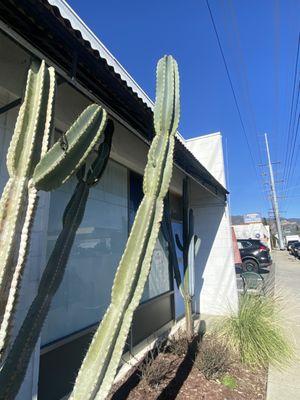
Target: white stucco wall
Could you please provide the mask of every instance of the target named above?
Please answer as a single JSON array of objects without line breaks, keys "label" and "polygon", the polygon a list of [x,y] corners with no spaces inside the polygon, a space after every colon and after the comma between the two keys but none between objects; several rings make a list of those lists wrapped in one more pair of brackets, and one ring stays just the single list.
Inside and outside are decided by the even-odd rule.
[{"label": "white stucco wall", "polygon": [[222,140],[222,136],[220,132],[216,132],[211,134],[200,136],[186,140],[186,146],[194,155],[219,182],[226,188],[226,183],[223,152]]},{"label": "white stucco wall", "polygon": [[[201,243],[200,250],[196,259],[196,268],[195,275],[196,283],[195,310],[197,313],[214,315],[224,315],[228,313],[232,310],[237,311],[238,301],[233,248],[228,205],[222,196],[216,197],[204,190],[200,190],[194,185],[192,185],[191,196],[191,206],[194,210],[195,224],[195,232],[201,239]],[[187,141],[187,146],[194,155],[224,187],[226,185],[222,143],[222,137],[220,133],[202,136]]]}]

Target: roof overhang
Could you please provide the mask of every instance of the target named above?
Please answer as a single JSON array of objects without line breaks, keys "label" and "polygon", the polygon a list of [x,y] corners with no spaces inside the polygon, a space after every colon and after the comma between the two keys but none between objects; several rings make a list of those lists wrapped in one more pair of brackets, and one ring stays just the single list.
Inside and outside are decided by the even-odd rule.
[{"label": "roof overhang", "polygon": [[[66,73],[72,82],[78,82],[90,93],[105,105],[143,137],[149,144],[153,137],[153,118],[152,114],[153,102],[99,40],[72,10],[64,0],[8,0],[0,3],[1,17],[2,22],[40,52]],[[175,152],[174,156],[176,165],[215,195],[227,195],[227,191],[207,170],[193,155],[186,147],[180,134],[176,139]]]}]

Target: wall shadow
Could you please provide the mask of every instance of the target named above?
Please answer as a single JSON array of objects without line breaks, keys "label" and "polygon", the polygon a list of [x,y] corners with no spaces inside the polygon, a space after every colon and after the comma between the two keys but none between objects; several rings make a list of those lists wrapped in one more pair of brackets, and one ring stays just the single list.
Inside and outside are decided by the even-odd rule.
[{"label": "wall shadow", "polygon": [[[194,307],[194,311],[200,314],[200,298],[204,283],[204,277],[203,279],[204,272],[207,266],[208,260],[213,250],[212,247],[215,244],[214,248],[219,245],[215,241],[217,235],[224,215],[225,205],[215,204],[212,203],[211,205],[205,205],[201,207],[193,207],[195,219],[195,234],[199,236],[201,240],[201,243],[199,251],[195,261],[195,286]],[[207,203],[210,204],[210,200],[207,200]]]}]

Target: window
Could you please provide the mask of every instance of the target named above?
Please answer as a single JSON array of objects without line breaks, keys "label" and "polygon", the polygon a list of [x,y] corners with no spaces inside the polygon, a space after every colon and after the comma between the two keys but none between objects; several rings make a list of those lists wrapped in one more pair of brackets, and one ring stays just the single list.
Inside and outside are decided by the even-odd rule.
[{"label": "window", "polygon": [[247,241],[243,241],[241,242],[242,244],[243,249],[244,248],[248,248],[252,246],[251,242]]},{"label": "window", "polygon": [[[110,160],[99,184],[91,188],[83,221],[77,232],[74,244],[72,249],[63,281],[53,300],[42,334],[42,345],[46,344],[94,324],[102,318],[110,301],[112,283],[120,259],[123,253],[127,239],[128,231],[127,180],[127,169]],[[61,228],[62,214],[77,181],[73,179],[51,194],[48,231],[47,256],[49,256]]]},{"label": "window", "polygon": [[[143,302],[170,290],[170,285],[168,244],[160,231],[155,247],[152,259],[151,269],[147,280],[141,302]],[[131,228],[139,205],[143,197],[142,184],[143,180],[142,176],[130,171],[130,185],[129,208],[129,227]]]}]

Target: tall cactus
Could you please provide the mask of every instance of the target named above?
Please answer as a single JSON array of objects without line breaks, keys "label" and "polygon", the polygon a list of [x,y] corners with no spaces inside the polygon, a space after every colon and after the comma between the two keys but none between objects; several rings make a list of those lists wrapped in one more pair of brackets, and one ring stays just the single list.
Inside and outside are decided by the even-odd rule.
[{"label": "tall cactus", "polygon": [[97,157],[85,177],[85,165],[81,167],[77,174],[78,183],[70,200],[65,209],[63,217],[63,227],[57,239],[42,276],[39,286],[37,295],[34,299],[2,368],[0,372],[0,400],[13,400],[18,392],[25,375],[28,364],[42,327],[50,307],[52,300],[62,281],[68,260],[74,241],[76,232],[82,221],[90,188],[96,184],[100,179],[106,167],[110,152],[113,130],[113,122],[109,120],[104,133],[105,137],[103,143],[99,146]]},{"label": "tall cactus", "polygon": [[70,399],[75,400],[105,399],[113,382],[130,328],[134,312],[140,301],[149,272],[154,248],[158,235],[163,212],[163,200],[168,190],[172,173],[175,133],[177,129],[179,120],[179,79],[177,63],[171,56],[165,56],[158,62],[157,71],[156,101],[154,111],[154,125],[156,135],[153,140],[148,155],[148,160],[145,170],[143,185],[144,196],[136,215],[126,247],[116,273],[112,290],[110,305],[96,332],[78,375]]},{"label": "tall cactus", "polygon": [[[189,183],[188,178],[185,178],[183,182],[183,237],[182,244],[177,234],[175,235],[177,247],[183,252],[184,275],[182,279],[181,290],[184,299],[186,324],[186,332],[189,338],[193,338],[194,330],[192,311],[192,299],[194,295],[194,266],[195,258],[199,250],[200,244],[200,239],[194,233],[194,221],[193,210],[189,208]],[[171,231],[172,239],[174,234]]]},{"label": "tall cactus", "polygon": [[9,179],[4,189],[0,203],[0,358],[2,360],[8,347],[12,322],[18,296],[19,288],[29,246],[31,228],[38,199],[37,193],[40,189],[49,191],[61,185],[85,162],[86,158],[97,142],[106,124],[106,111],[94,104],[87,107],[70,128],[65,136],[69,147],[65,150],[59,143],[55,143],[52,148],[48,151],[49,138],[52,130],[54,117],[55,79],[55,72],[52,67],[47,68],[44,61],[40,62],[33,61],[28,73],[24,100],[20,108],[14,132],[7,155],[7,164]]}]

